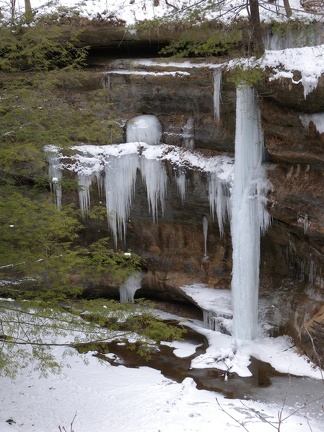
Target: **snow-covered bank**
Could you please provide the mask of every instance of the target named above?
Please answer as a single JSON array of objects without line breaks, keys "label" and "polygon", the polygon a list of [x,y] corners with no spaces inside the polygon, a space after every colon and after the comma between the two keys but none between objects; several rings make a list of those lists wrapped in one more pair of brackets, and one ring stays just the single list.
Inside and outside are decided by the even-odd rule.
[{"label": "snow-covered bank", "polygon": [[[58,430],[59,426],[64,427],[69,431],[70,424],[76,414],[72,429],[76,432],[151,432],[213,432],[217,429],[222,431],[243,430],[238,424],[240,421],[249,432],[271,431],[278,420],[278,414],[283,408],[283,419],[294,410],[279,399],[278,404],[268,405],[254,401],[229,400],[214,392],[203,390],[197,390],[195,383],[190,377],[179,384],[162,376],[160,372],[146,367],[131,369],[121,366],[116,367],[109,364],[100,364],[96,358],[86,355],[90,364],[86,365],[77,356],[69,360],[70,367],[66,366],[61,375],[50,375],[47,379],[38,377],[32,370],[24,369],[14,382],[7,378],[0,378],[1,393],[0,432],[41,432]],[[283,422],[281,432],[289,432],[322,431],[321,421],[324,413],[320,413],[316,419],[309,415],[307,406]],[[12,420],[11,426],[5,421]],[[62,354],[59,348],[56,355]]]},{"label": "snow-covered bank", "polygon": [[[312,402],[321,397],[322,381],[303,383],[298,388],[287,382],[287,388],[274,387],[281,390],[277,395],[270,387],[261,404],[251,393],[244,399],[227,399],[215,391],[198,390],[192,378],[187,376],[181,384],[165,377],[157,370],[148,367],[128,368],[121,364],[117,366],[101,362],[90,353],[65,358],[63,347],[54,347],[53,352],[59,362],[63,357],[63,368],[60,374],[49,373],[49,377],[39,377],[39,373],[32,364],[22,368],[14,380],[7,377],[0,377],[0,432],[35,432],[54,431],[64,427],[70,432],[70,424],[74,418],[73,431],[78,432],[169,432],[214,432],[216,427],[223,432],[243,429],[242,424],[249,432],[269,432],[277,425],[279,412],[284,420],[281,426],[281,432],[321,432],[324,415],[321,403]],[[186,324],[207,337],[209,344],[207,353],[193,360],[192,368],[222,368],[226,370],[232,365],[231,372],[248,375],[251,355],[264,361],[271,362],[277,369],[293,375],[301,375],[306,377],[321,378],[321,372],[303,357],[298,355],[287,338],[266,338],[254,341],[238,343],[234,355],[232,337],[213,331],[204,329],[201,321],[186,320]],[[180,358],[188,357],[195,352],[197,345],[183,341],[167,344],[174,347],[174,355]],[[236,379],[234,375],[224,385],[235,385]],[[54,332],[49,339],[56,341]],[[166,318],[170,318],[169,314],[161,313]],[[107,357],[115,356],[112,351]],[[207,296],[204,301],[207,306],[208,300]]]}]

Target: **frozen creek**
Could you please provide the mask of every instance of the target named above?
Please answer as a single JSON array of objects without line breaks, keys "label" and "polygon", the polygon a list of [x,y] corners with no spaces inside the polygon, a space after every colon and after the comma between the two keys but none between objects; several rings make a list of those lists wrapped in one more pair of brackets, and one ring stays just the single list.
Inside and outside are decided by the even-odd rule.
[{"label": "frozen creek", "polygon": [[[65,425],[66,431],[75,415],[74,431],[79,432],[129,431],[142,432],[189,432],[212,431],[217,424],[223,432],[237,430],[239,420],[250,432],[273,430],[273,426],[261,420],[256,413],[261,413],[271,422],[277,422],[278,412],[283,411],[283,418],[299,410],[285,421],[281,430],[285,432],[321,432],[321,421],[324,415],[322,403],[323,387],[320,371],[312,366],[304,357],[297,354],[290,340],[279,337],[275,339],[265,338],[255,344],[251,341],[249,346],[239,346],[236,354],[231,359],[229,347],[232,342],[232,337],[204,328],[203,322],[194,310],[186,311],[178,306],[168,304],[167,308],[157,304],[155,313],[175,324],[180,320],[189,329],[183,340],[172,343],[162,342],[159,350],[148,360],[141,358],[121,344],[109,343],[109,353],[105,355],[105,361],[100,363],[95,352],[63,359],[64,366],[61,374],[50,374],[44,378],[39,378],[39,373],[32,364],[22,369],[14,380],[4,377],[0,378],[1,393],[0,432],[43,432],[57,429]],[[253,360],[267,355],[277,369],[285,369],[286,373],[279,373],[265,361]],[[236,363],[237,373],[226,375],[229,361]],[[62,347],[56,347],[54,351],[57,358],[62,358]],[[162,311],[172,307],[174,315]]]}]

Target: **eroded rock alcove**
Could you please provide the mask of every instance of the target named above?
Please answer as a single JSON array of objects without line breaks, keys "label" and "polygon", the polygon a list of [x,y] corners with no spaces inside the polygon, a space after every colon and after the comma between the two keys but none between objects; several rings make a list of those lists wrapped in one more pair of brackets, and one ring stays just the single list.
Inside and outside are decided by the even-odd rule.
[{"label": "eroded rock alcove", "polygon": [[[261,240],[261,256],[260,293],[277,311],[273,318],[269,309],[267,320],[273,320],[274,332],[285,331],[292,335],[308,356],[318,363],[316,356],[323,357],[324,336],[323,332],[324,270],[323,266],[324,224],[323,204],[324,80],[322,75],[315,89],[305,97],[302,84],[292,84],[290,79],[282,79],[257,85],[266,152],[266,168],[272,188],[269,198],[268,210],[272,218],[271,226]],[[120,143],[125,142],[125,126],[128,120],[138,115],[147,114],[156,116],[162,125],[162,142],[194,151],[206,158],[218,155],[234,156],[235,117],[235,86],[228,81],[222,65],[224,59],[215,59],[208,63],[204,60],[168,62],[164,60],[111,59],[101,53],[93,58],[93,86],[106,89],[104,105],[108,99],[116,116],[120,119]],[[186,176],[186,198],[180,198],[172,164],[165,162],[168,185],[164,213],[159,212],[157,220],[153,221],[148,209],[145,187],[139,173],[136,183],[135,198],[132,203],[125,242],[118,241],[117,247],[124,250],[129,248],[145,259],[147,270],[139,295],[177,301],[188,301],[180,286],[201,282],[212,288],[230,289],[232,265],[232,248],[229,223],[225,224],[224,233],[221,237],[217,222],[211,213],[208,186],[208,173],[192,169]],[[204,261],[203,216],[209,220],[207,238],[208,262]],[[86,236],[94,235],[95,231],[107,232],[107,225],[93,226],[86,220]],[[96,287],[97,292],[115,295],[114,287]],[[218,80],[220,72],[223,79]]]}]

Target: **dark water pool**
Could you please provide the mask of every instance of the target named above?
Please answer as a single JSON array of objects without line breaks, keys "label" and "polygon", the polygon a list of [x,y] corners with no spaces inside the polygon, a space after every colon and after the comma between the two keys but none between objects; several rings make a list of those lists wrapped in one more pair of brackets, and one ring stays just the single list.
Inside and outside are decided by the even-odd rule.
[{"label": "dark water pool", "polygon": [[159,351],[152,354],[149,359],[143,358],[126,347],[115,342],[109,344],[108,351],[117,355],[115,360],[104,358],[113,365],[123,365],[127,367],[136,367],[147,366],[159,370],[166,377],[181,383],[186,377],[190,377],[196,382],[197,388],[218,392],[229,398],[235,398],[258,401],[271,404],[275,403],[287,407],[304,407],[302,412],[312,416],[323,417],[324,423],[324,381],[282,374],[273,369],[271,365],[252,358],[249,368],[253,376],[243,378],[231,373],[226,381],[224,377],[224,371],[213,368],[207,369],[191,369],[191,359],[205,352],[208,344],[204,336],[190,329],[184,336],[184,341],[198,346],[195,353],[189,357],[179,358],[174,353],[174,348],[162,345]]}]

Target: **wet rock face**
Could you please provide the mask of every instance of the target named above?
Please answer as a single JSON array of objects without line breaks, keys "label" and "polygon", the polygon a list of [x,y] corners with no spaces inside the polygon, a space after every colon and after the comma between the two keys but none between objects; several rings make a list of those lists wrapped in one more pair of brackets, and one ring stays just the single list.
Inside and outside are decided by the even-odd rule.
[{"label": "wet rock face", "polygon": [[122,118],[127,119],[140,114],[154,114],[159,118],[163,129],[163,142],[170,145],[187,146],[185,137],[189,134],[193,136],[195,148],[207,149],[230,153],[234,151],[235,111],[235,92],[233,88],[227,92],[227,99],[222,108],[222,122],[215,121],[214,108],[214,90],[213,71],[208,68],[187,68],[180,65],[173,64],[169,66],[147,65],[139,65],[134,62],[115,61],[106,65],[107,74],[105,75],[103,84],[109,92],[116,114]]},{"label": "wet rock face", "polygon": [[[154,224],[148,210],[146,191],[140,180],[137,181],[136,198],[133,203],[130,219],[127,225],[127,245],[133,250],[142,256],[146,263],[149,271],[143,282],[143,287],[140,294],[144,295],[181,300],[185,300],[183,292],[179,290],[182,285],[197,283],[205,283],[211,286],[222,288],[230,286],[231,272],[231,241],[228,226],[225,231],[224,236],[220,238],[217,224],[210,215],[210,207],[208,197],[208,188],[206,174],[198,172],[192,172],[187,176],[186,192],[183,202],[179,195],[172,173],[169,169],[167,194],[166,198],[164,216],[159,208],[158,221]],[[207,216],[208,220],[207,252],[209,259],[205,263],[204,256],[203,214]]]},{"label": "wet rock face", "polygon": [[[313,344],[322,359],[323,354],[320,348],[323,330],[322,315],[318,315],[324,301],[324,195],[323,156],[324,136],[311,121],[306,128],[302,123],[300,115],[324,111],[323,101],[324,83],[322,75],[317,88],[304,99],[302,85],[292,86],[285,80],[268,84],[259,89],[262,123],[264,131],[268,173],[272,188],[269,198],[269,211],[273,220],[271,227],[261,241],[261,271],[260,290],[262,295],[272,296],[278,307],[283,301],[290,306],[281,310],[280,326],[294,335],[295,339],[310,356]],[[119,244],[120,248],[130,248],[142,256],[148,271],[138,296],[158,297],[179,301],[188,301],[179,287],[186,284],[203,283],[216,288],[230,288],[232,247],[229,225],[227,221],[224,237],[220,237],[217,224],[210,215],[207,180],[201,172],[191,172],[186,181],[186,197],[182,203],[172,173],[173,168],[168,166],[168,188],[164,216],[160,212],[157,223],[153,223],[148,207],[145,187],[139,178],[136,185],[136,193],[127,227],[127,245]],[[163,132],[163,142],[186,147],[185,132],[189,130],[196,150],[210,155],[223,154],[233,155],[235,130],[235,90],[232,85],[224,82],[222,86],[219,121],[215,121],[213,72],[208,68],[191,68],[153,65],[139,67],[141,73],[136,74],[133,66],[120,60],[101,68],[109,71],[102,80],[117,115],[125,121],[139,114],[154,114],[161,121]],[[207,252],[209,259],[204,261],[203,215],[208,216]],[[312,336],[311,343],[305,325]],[[116,73],[124,69],[129,73]]]}]

